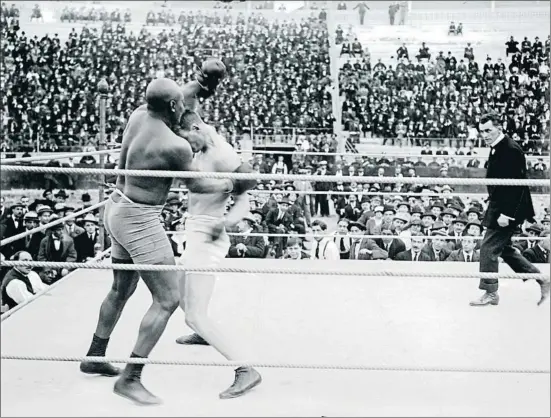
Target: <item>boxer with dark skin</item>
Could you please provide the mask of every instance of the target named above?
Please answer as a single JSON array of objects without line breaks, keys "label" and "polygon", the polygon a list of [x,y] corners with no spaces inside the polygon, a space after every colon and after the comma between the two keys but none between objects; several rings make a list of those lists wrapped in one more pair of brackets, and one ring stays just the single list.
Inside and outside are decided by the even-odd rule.
[{"label": "boxer with dark skin", "polygon": [[[119,169],[194,171],[192,145],[176,133],[181,117],[186,109],[184,91],[208,94],[213,94],[213,89],[208,90],[208,86],[217,85],[223,74],[216,66],[210,75],[209,68],[201,73],[201,77],[182,88],[174,81],[164,78],[153,80],[148,86],[146,92],[146,105],[141,106],[133,112],[124,131],[119,163]],[[118,176],[116,188],[105,207],[104,225],[112,240],[112,261],[116,264],[147,264],[174,265],[175,261],[169,240],[160,221],[160,215],[167,198],[173,179],[129,176]],[[152,305],[143,318],[131,357],[147,358],[163,333],[169,319],[179,304],[178,274],[174,272],[113,270],[114,278],[112,287],[101,306],[98,323],[87,356],[104,356],[111,335],[126,303],[133,293],[141,276],[152,295]],[[121,375],[115,384],[114,392],[143,405],[159,404],[161,400],[148,391],[141,383],[142,364],[128,364],[122,372],[111,364],[83,362],[80,367],[82,372],[107,376]],[[239,183],[224,179],[202,179],[187,179],[186,184],[189,190],[195,193],[230,193]]]}]

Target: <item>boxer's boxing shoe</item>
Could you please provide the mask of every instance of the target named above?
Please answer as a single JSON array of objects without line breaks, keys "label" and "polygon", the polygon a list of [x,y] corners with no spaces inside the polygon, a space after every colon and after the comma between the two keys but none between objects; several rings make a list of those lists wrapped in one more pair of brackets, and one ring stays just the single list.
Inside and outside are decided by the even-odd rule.
[{"label": "boxer's boxing shoe", "polygon": [[158,405],[162,403],[162,400],[154,395],[145,388],[139,379],[131,376],[129,377],[124,375],[118,379],[114,386],[114,393],[138,404],[146,406],[153,405]]},{"label": "boxer's boxing shoe", "polygon": [[486,292],[482,297],[474,301],[470,302],[470,306],[479,306],[498,305],[499,303],[499,295],[495,292]]},{"label": "boxer's boxing shoe", "polygon": [[550,293],[550,282],[548,281],[540,281],[539,284],[540,284],[541,292],[541,297],[538,303],[536,304],[539,306],[545,302],[549,297]]},{"label": "boxer's boxing shoe", "polygon": [[105,376],[110,377],[114,377],[120,375],[121,371],[120,369],[108,363],[81,362],[80,367],[81,372],[88,374],[93,374]]},{"label": "boxer's boxing shoe", "polygon": [[183,336],[176,339],[176,343],[184,345],[202,345],[209,346],[210,344],[199,335],[195,333],[187,336]]},{"label": "boxer's boxing shoe", "polygon": [[219,395],[220,399],[226,399],[235,398],[244,395],[252,389],[260,384],[262,380],[261,376],[256,370],[251,367],[240,367],[235,370],[235,379],[233,384],[227,389]]}]

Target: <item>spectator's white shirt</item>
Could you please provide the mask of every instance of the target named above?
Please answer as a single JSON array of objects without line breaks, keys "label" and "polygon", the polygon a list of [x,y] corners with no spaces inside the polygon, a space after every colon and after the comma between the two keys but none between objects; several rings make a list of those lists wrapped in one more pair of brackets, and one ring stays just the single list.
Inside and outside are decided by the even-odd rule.
[{"label": "spectator's white shirt", "polygon": [[[310,255],[312,259],[329,260],[333,261],[340,260],[340,254],[339,250],[334,241],[327,237],[323,237],[319,242],[316,240],[312,240],[311,244],[312,246]],[[316,251],[319,245],[319,258],[316,258]]]},{"label": "spectator's white shirt", "polygon": [[411,232],[408,228],[407,230],[403,230],[401,231],[397,234],[405,245],[406,250],[410,250],[412,246],[411,244],[411,240],[409,239],[411,236]]},{"label": "spectator's white shirt", "polygon": [[468,127],[468,139],[471,140],[476,140],[478,137],[478,129],[477,131],[476,127]]},{"label": "spectator's white shirt", "polygon": [[549,74],[549,67],[546,62],[542,62],[542,63],[539,70],[540,74],[547,75]]},{"label": "spectator's white shirt", "polygon": [[[28,291],[26,286],[24,282],[20,280],[12,280],[6,288],[6,292],[10,298],[14,300],[18,304],[19,304],[33,297],[34,295]],[[33,290],[35,294],[49,287],[45,284],[44,284],[37,273],[32,270],[27,276],[32,286]]]}]

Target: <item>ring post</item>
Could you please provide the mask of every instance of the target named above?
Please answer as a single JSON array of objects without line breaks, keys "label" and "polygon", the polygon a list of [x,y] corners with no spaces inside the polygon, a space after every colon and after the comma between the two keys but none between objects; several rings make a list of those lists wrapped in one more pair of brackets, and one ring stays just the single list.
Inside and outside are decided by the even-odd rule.
[{"label": "ring post", "polygon": [[[99,150],[101,151],[106,149],[106,102],[109,86],[106,80],[103,77],[98,84],[97,88],[99,93],[100,132],[99,143],[98,142]],[[103,221],[104,206],[101,206],[99,213],[99,238],[101,251],[104,251],[105,237],[105,233]],[[104,179],[99,181],[99,202],[101,202],[105,199],[104,192]],[[105,169],[105,154],[99,154],[99,164],[101,169]]]}]

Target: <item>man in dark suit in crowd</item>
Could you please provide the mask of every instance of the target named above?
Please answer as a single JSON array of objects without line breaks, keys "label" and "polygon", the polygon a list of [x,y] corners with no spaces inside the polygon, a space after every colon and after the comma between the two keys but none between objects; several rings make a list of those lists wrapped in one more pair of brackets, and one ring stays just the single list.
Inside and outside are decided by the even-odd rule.
[{"label": "man in dark suit in crowd", "polygon": [[[517,226],[522,224],[526,220],[533,221],[535,214],[529,188],[525,186],[487,186],[489,197],[488,206],[482,223],[487,229],[480,249],[480,272],[498,272],[498,257],[501,257],[516,273],[539,273],[538,269],[527,260],[518,250],[513,247],[511,239]],[[526,160],[521,147],[512,139],[502,133],[498,115],[492,113],[483,115],[480,120],[479,130],[483,139],[490,148],[490,153],[488,158],[486,179],[526,179]],[[486,291],[479,299],[471,302],[471,306],[480,306],[497,305],[499,300],[497,279],[480,279],[479,289]],[[541,297],[537,305],[541,304],[549,297],[549,281],[538,280],[541,290]]]},{"label": "man in dark suit in crowd", "polygon": [[75,247],[77,254],[77,262],[85,262],[95,257],[95,246],[99,241],[99,235],[97,230],[98,222],[94,215],[89,212],[85,217],[83,222],[84,232],[73,238]]},{"label": "man in dark suit in crowd", "polygon": [[444,230],[438,229],[440,230],[433,230],[432,234],[435,238],[427,241],[429,241],[423,248],[422,252],[429,256],[431,261],[445,261],[448,257],[451,254],[446,245],[446,240],[447,234]]},{"label": "man in dark suit in crowd", "polygon": [[[404,242],[398,238],[383,238],[381,239],[377,239],[375,240],[378,246],[383,249],[387,251],[388,255],[388,259],[395,260],[397,255],[402,252],[406,251],[406,247]],[[395,235],[394,234],[391,229],[391,223],[383,223],[381,231],[381,235],[391,236]]]},{"label": "man in dark suit in crowd", "polygon": [[446,261],[465,262],[480,262],[480,251],[475,249],[476,245],[475,237],[470,235],[464,235],[461,248],[456,250],[452,251],[447,258]]},{"label": "man in dark suit in crowd", "polygon": [[[54,226],[50,227],[45,237],[41,241],[39,253],[37,261],[70,262],[75,262],[77,258],[77,253],[75,249],[73,238],[66,236],[63,232],[63,224],[59,224]],[[68,274],[70,270],[66,268],[63,268],[58,270],[54,282]],[[58,219],[55,215],[52,215],[51,222]]]},{"label": "man in dark suit in crowd", "polygon": [[422,251],[425,244],[424,233],[419,235],[413,236],[411,238],[411,249],[400,253],[396,257],[396,261],[431,261],[430,256]]},{"label": "man in dark suit in crowd", "polygon": [[[34,261],[37,259],[40,247],[40,243],[45,236],[45,232],[36,232],[29,235],[22,239],[25,244],[25,251],[29,253],[32,257]],[[39,225],[38,215],[32,211],[28,211],[24,216],[24,224],[27,232],[40,226]]]},{"label": "man in dark suit in crowd", "polygon": [[538,242],[533,246],[523,251],[523,255],[526,259],[532,263],[549,263],[550,246],[549,231],[545,231],[540,234],[540,237],[546,238]]},{"label": "man in dark suit in crowd", "polygon": [[[24,205],[20,203],[16,203],[10,207],[10,215],[6,216],[0,223],[0,239],[5,239],[20,234],[26,230],[23,220],[24,210]],[[9,244],[2,248],[2,252],[7,259],[17,252],[25,249],[25,240],[20,239]]]},{"label": "man in dark suit in crowd", "polygon": [[237,226],[239,233],[244,234],[239,236],[231,235],[230,239],[231,244],[227,255],[231,258],[263,258],[265,255],[265,250],[266,244],[263,236],[250,236],[249,233],[258,233],[255,229],[256,221],[253,215],[249,213]]}]

